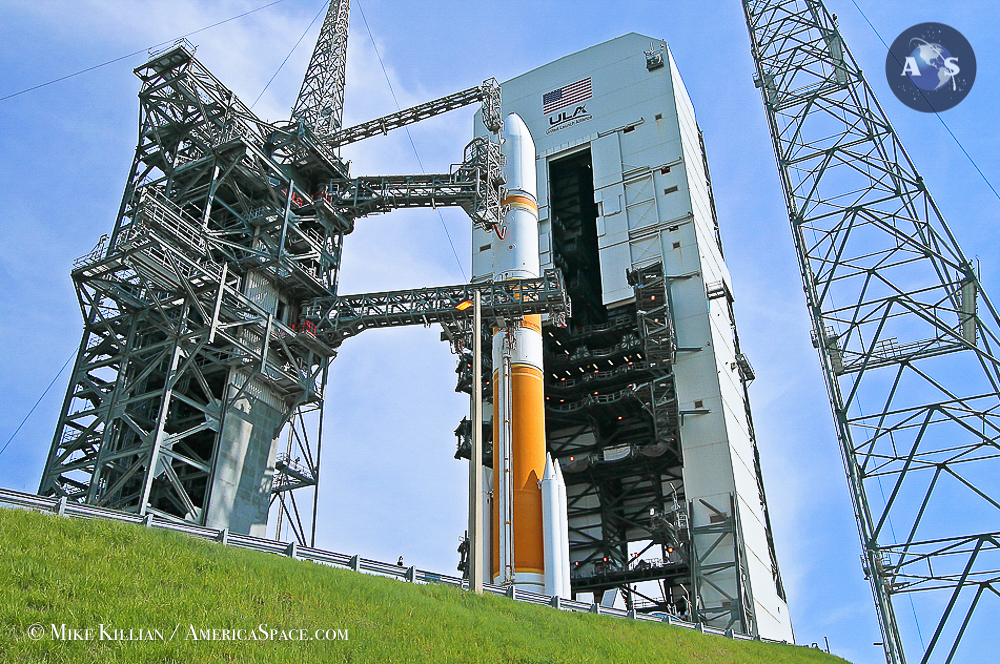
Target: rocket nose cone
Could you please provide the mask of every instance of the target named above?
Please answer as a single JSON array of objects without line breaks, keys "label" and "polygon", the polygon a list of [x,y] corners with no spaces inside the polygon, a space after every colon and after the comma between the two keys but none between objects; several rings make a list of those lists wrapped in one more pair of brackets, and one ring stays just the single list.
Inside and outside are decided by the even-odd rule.
[{"label": "rocket nose cone", "polygon": [[510,113],[505,119],[502,132],[505,139],[510,136],[526,136],[530,139],[530,133],[522,118],[517,113]]},{"label": "rocket nose cone", "polygon": [[561,468],[561,462],[557,459],[553,461],[553,473],[556,478],[558,482],[564,482],[563,474]]},{"label": "rocket nose cone", "polygon": [[517,190],[529,193],[532,197],[537,199],[537,187],[535,179],[535,146],[530,133],[522,118],[516,114],[512,113],[507,116],[504,122],[502,151],[506,158],[505,172],[507,179],[507,189],[512,190]]},{"label": "rocket nose cone", "polygon": [[550,454],[548,452],[546,455],[546,461],[542,479],[545,480],[555,479],[553,461]]}]

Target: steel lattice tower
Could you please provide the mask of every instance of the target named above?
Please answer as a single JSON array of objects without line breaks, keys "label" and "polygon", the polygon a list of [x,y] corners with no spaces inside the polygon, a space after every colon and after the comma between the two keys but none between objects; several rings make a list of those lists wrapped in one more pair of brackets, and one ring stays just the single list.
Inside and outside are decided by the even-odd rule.
[{"label": "steel lattice tower", "polygon": [[332,0],[323,24],[296,102],[292,110],[291,117],[312,128],[316,134],[326,137],[338,131],[341,127],[343,113],[350,0]]},{"label": "steel lattice tower", "polygon": [[[297,540],[309,540],[297,508],[286,504],[283,493],[316,486],[318,479],[320,417],[327,364],[336,352],[299,323],[301,300],[334,294],[344,235],[354,222],[316,195],[324,183],[346,181],[347,168],[300,124],[281,127],[261,121],[193,56],[193,47],[183,41],[153,56],[135,72],[141,80],[139,142],[111,239],[75,263],[72,275],[84,316],[84,335],[38,492],[140,514],[263,535],[271,502],[279,498],[290,511]],[[287,426],[287,444],[277,438]]]},{"label": "steel lattice tower", "polygon": [[[751,46],[786,201],[810,316],[831,402],[863,548],[863,566],[875,598],[887,661],[953,662],[965,635],[987,630],[986,613],[1000,596],[1000,493],[996,481],[1000,468],[1000,337],[1000,320],[957,242],[820,0],[743,0]],[[912,625],[903,622],[900,601],[913,602],[913,615],[934,632],[920,649]]]},{"label": "steel lattice tower", "polygon": [[[300,544],[314,541],[324,392],[328,366],[343,339],[371,327],[455,321],[470,316],[455,306],[471,296],[468,285],[341,297],[336,294],[343,242],[358,218],[403,207],[462,206],[476,224],[493,229],[504,219],[502,157],[496,133],[501,128],[499,89],[494,81],[341,131],[348,1],[333,1],[330,7],[290,122],[272,123],[260,119],[194,57],[194,47],[183,40],[155,54],[134,72],[142,80],[138,144],[113,232],[74,264],[72,275],[84,317],[84,332],[38,493],[160,518],[264,536],[269,512],[276,501]],[[353,177],[333,149],[476,102],[481,102],[492,136],[469,142],[461,161],[447,173]],[[516,317],[535,307],[533,313],[564,314],[569,306],[558,274],[514,282],[482,294],[487,308],[499,316]],[[312,529],[309,533],[294,495],[301,489],[313,489]]]}]

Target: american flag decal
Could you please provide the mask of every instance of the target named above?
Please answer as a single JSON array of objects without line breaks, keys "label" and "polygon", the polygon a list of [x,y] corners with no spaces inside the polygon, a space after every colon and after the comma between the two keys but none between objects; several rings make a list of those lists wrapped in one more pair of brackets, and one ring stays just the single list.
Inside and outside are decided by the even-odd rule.
[{"label": "american flag decal", "polygon": [[546,93],[542,96],[543,108],[543,114],[550,114],[569,105],[590,99],[592,95],[591,77],[582,80],[552,91]]}]

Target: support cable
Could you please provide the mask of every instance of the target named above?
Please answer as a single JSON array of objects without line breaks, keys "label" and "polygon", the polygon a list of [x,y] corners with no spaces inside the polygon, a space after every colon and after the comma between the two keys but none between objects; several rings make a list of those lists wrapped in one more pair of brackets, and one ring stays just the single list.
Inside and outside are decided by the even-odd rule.
[{"label": "support cable", "polygon": [[[1000,195],[969,153],[942,117],[940,113],[934,111],[935,115],[985,182],[997,198],[1000,199]],[[871,28],[885,48],[891,53],[891,49],[878,31],[862,10],[855,0],[851,0],[861,15]],[[933,109],[923,90],[918,89],[920,95],[927,101],[929,106]],[[897,62],[902,69],[903,63],[899,63],[897,58]]]},{"label": "support cable", "polygon": [[122,56],[79,70],[73,73],[56,78],[46,82],[29,87],[8,95],[0,97],[1,102],[21,95],[83,74],[121,61],[163,46],[169,45],[186,38],[232,21],[239,19],[281,3],[286,0],[276,0],[257,8],[184,34],[179,37],[158,43]]},{"label": "support cable", "polygon": [[77,348],[73,352],[50,382],[29,411],[24,417],[18,426],[8,439],[0,451],[1,456],[43,399],[66,368],[70,362],[77,356]]},{"label": "support cable", "polygon": [[297,41],[252,104],[250,104],[251,111],[259,101],[270,85],[274,80],[308,33],[317,20],[323,13],[329,3],[329,0],[324,0],[320,9]]},{"label": "support cable", "polygon": [[[385,66],[378,49],[371,30],[364,13],[359,0],[356,0],[355,4],[358,8],[370,38],[375,53],[379,61],[389,88],[390,93],[396,106],[397,110],[403,110],[397,99]],[[436,210],[455,258],[464,280],[468,282],[468,277],[465,272],[450,234],[442,214],[440,210]],[[408,127],[404,127],[412,149],[414,153],[422,173],[427,174],[425,170]]]}]

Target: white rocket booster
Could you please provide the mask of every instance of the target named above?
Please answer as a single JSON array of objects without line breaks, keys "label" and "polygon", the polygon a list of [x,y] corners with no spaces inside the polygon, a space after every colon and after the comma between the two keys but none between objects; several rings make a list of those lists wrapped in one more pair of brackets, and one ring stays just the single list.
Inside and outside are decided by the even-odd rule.
[{"label": "white rocket booster", "polygon": [[560,522],[558,511],[558,498],[559,494],[552,460],[550,455],[546,455],[546,463],[544,473],[540,483],[542,500],[543,542],[544,543],[545,585],[544,594],[550,596],[562,595],[562,567],[558,562],[561,549]]},{"label": "white rocket booster", "polygon": [[551,456],[547,455],[544,475],[540,483],[542,498],[543,531],[545,566],[545,595],[558,596],[569,599],[570,593],[568,542],[565,536],[566,516],[566,493],[558,463],[553,461]]},{"label": "white rocket booster", "polygon": [[[493,330],[493,418],[494,448],[493,485],[495,498],[491,522],[492,575],[495,583],[510,584],[539,594],[544,591],[544,556],[541,490],[538,485],[545,469],[545,448],[541,321],[538,315],[525,316],[517,327]],[[511,113],[504,122],[502,151],[506,158],[505,171],[508,193],[504,203],[510,207],[504,221],[505,237],[493,239],[494,281],[538,277],[540,272],[538,246],[538,224],[534,143],[526,126],[519,116]]]},{"label": "white rocket booster", "polygon": [[553,465],[556,478],[556,487],[558,491],[557,502],[559,521],[559,532],[560,546],[558,562],[562,567],[561,582],[561,597],[568,599],[572,599],[571,582],[571,571],[569,553],[568,508],[566,485],[559,461],[555,460]]}]

